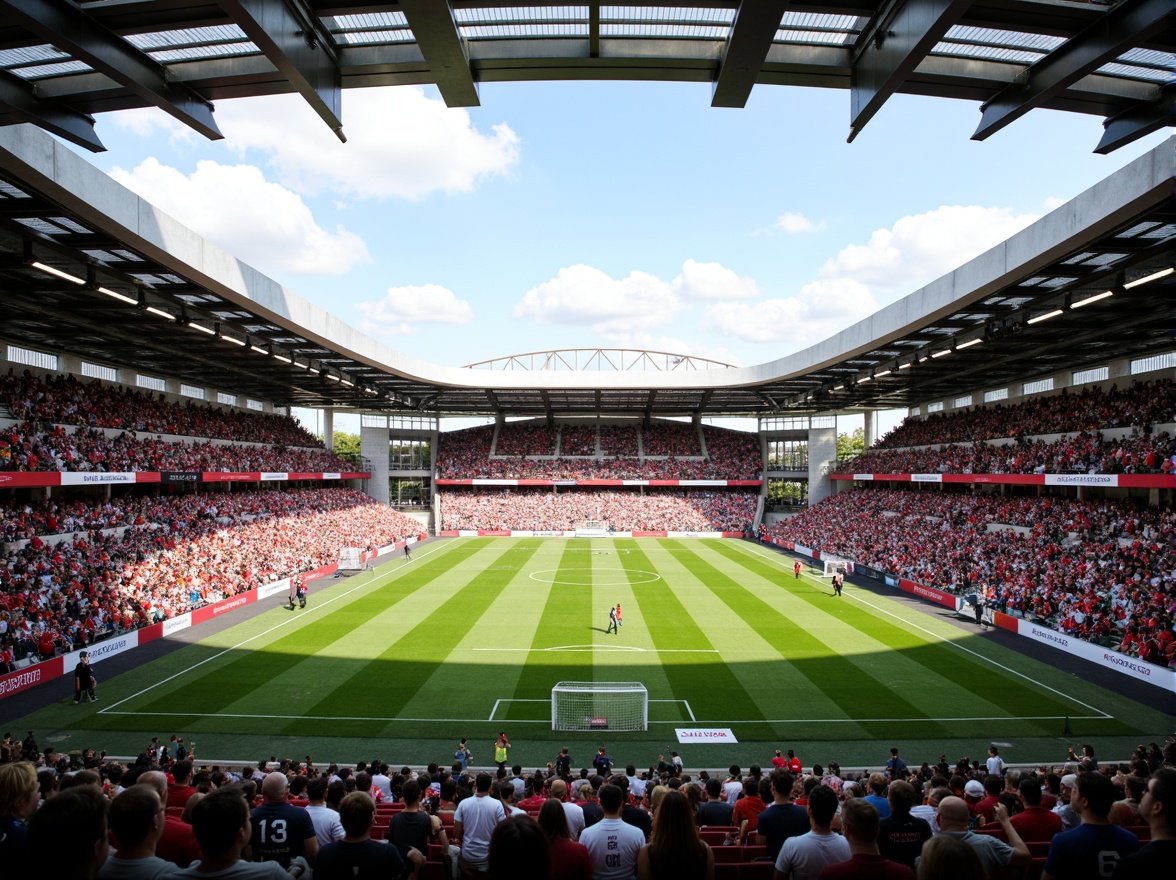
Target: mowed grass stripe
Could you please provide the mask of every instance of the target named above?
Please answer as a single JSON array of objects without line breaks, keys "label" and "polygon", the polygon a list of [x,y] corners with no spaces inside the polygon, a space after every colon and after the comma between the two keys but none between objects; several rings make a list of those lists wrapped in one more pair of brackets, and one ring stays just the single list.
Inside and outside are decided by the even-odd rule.
[{"label": "mowed grass stripe", "polygon": [[[751,695],[758,717],[773,719],[795,717],[850,719],[842,708],[827,696],[822,682],[809,680],[803,671],[780,653],[777,645],[761,637],[738,612],[713,593],[687,565],[688,560],[676,558],[667,544],[655,548],[655,562],[669,580],[676,596],[682,602],[705,636],[719,650],[715,662],[721,659]],[[724,702],[722,715],[707,716],[712,721],[732,721],[747,718],[741,701]],[[864,735],[864,731],[842,724],[843,733]],[[771,731],[765,731],[763,737],[775,736]]]},{"label": "mowed grass stripe", "polygon": [[[383,608],[430,584],[435,576],[467,560],[476,550],[458,547],[439,556],[398,568],[372,582],[372,589],[360,589],[352,596],[320,612],[314,606],[315,597],[330,599],[332,591],[315,591],[308,610],[291,612],[279,608],[263,615],[243,627],[235,627],[191,649],[182,650],[167,660],[178,667],[173,674],[203,659],[209,644],[221,643],[220,651],[286,620],[289,614],[299,614],[302,621],[279,629],[159,687],[120,708],[148,716],[155,712],[171,713],[192,707],[193,724],[203,717],[216,715],[246,697],[252,712],[259,714],[296,714],[305,708],[292,706],[271,694],[269,684],[293,664],[313,659],[317,653],[337,641],[371,616],[373,609]],[[109,716],[113,726],[125,727],[132,716]],[[154,729],[157,725],[149,716],[140,723],[141,729]],[[222,729],[214,722],[203,725],[209,729]],[[339,581],[338,587],[346,590],[350,581]],[[330,682],[329,678],[318,677],[314,683]],[[159,674],[155,664],[152,673]]]},{"label": "mowed grass stripe", "polygon": [[[1088,710],[1043,688],[1033,687],[1030,682],[1008,670],[903,625],[894,618],[878,614],[874,609],[851,600],[844,602],[838,617],[857,631],[889,649],[897,659],[907,659],[913,664],[904,673],[896,669],[896,683],[916,693],[933,690],[928,686],[938,679],[940,688],[954,690],[965,689],[975,698],[968,701],[969,715],[1006,714],[1015,717],[1030,715],[1064,715]],[[753,573],[769,577],[773,566],[742,548],[722,546],[718,551]],[[804,578],[799,583],[784,579],[784,588],[799,599],[817,608],[832,602],[818,589],[806,588]],[[960,634],[954,628],[944,636],[951,642]],[[870,602],[879,604],[888,602],[885,598],[871,595]]]},{"label": "mowed grass stripe", "polygon": [[[644,684],[651,699],[669,699],[671,688],[667,674],[654,650],[655,644],[648,618],[643,614],[636,597],[650,578],[649,565],[635,549],[632,541],[593,539],[594,605],[601,629],[608,630],[608,611],[618,603],[628,609],[616,634],[596,633],[599,648],[594,659],[595,681],[635,681]],[[665,705],[656,704],[650,709],[651,717],[660,717]]]},{"label": "mowed grass stripe", "polygon": [[[596,633],[592,630],[592,592],[590,584],[579,584],[584,579],[585,555],[581,548],[574,548],[571,541],[556,541],[551,544],[559,548],[559,556],[551,561],[554,573],[543,577],[562,583],[550,584],[530,646],[533,650],[526,655],[524,668],[516,683],[515,696],[528,699],[550,698],[551,687],[560,680],[592,680],[593,654],[589,652],[548,652],[547,648],[591,644]],[[533,560],[532,570],[549,568],[546,564],[539,565],[539,560]]]},{"label": "mowed grass stripe", "polygon": [[[770,566],[758,566],[740,548],[721,545],[713,551],[742,566],[745,573],[739,578],[744,587],[770,602],[787,608],[791,618],[801,626],[822,637],[826,643],[839,646],[841,653],[860,667],[884,677],[891,688],[905,692],[912,704],[928,717],[941,717],[945,695],[955,693],[961,681],[988,680],[974,662],[955,663],[969,656],[933,640],[926,634],[902,627],[848,598],[837,598],[825,584],[807,577],[798,580],[790,573],[784,578],[774,577]],[[1018,716],[1024,714],[1046,714],[1050,712],[1030,713],[1006,705],[1012,700],[991,701],[973,687],[966,714],[975,717]]]},{"label": "mowed grass stripe", "polygon": [[[779,652],[798,667],[807,679],[822,683],[827,696],[837,703],[848,718],[861,718],[867,708],[885,707],[886,718],[926,719],[926,714],[904,696],[860,664],[840,654],[818,634],[804,629],[705,559],[691,547],[679,544],[668,548],[670,553],[681,561],[714,593],[745,620],[762,638],[778,647]],[[937,722],[922,722],[919,726],[924,736],[952,736],[951,728]],[[873,736],[891,736],[895,726],[889,723],[860,722],[861,726]],[[716,541],[708,541],[699,546],[714,548]],[[765,680],[764,687],[774,686],[772,681]]]},{"label": "mowed grass stripe", "polygon": [[[529,577],[529,572],[546,566],[545,557],[555,559],[549,545],[539,539],[498,539],[495,546],[502,545],[507,549],[498,559],[497,569],[510,577],[500,594],[429,677],[406,705],[402,713],[409,717],[436,717],[440,715],[454,715],[488,720],[497,700],[511,700],[516,694],[518,679],[529,660],[525,649],[533,640],[540,620],[534,609],[545,604],[550,586]],[[472,711],[463,713],[459,707],[470,707]],[[479,588],[471,584],[465,591]],[[501,709],[494,719],[502,718]]]},{"label": "mowed grass stripe", "polygon": [[[727,664],[714,654],[658,653],[657,658],[670,689],[669,697],[688,701],[698,719],[730,717],[732,706],[742,706],[748,720],[764,720],[756,700]],[[714,645],[698,625],[694,617],[664,578],[651,583],[642,584],[635,596],[643,619],[650,622],[649,630],[656,649],[683,649],[714,650]],[[618,547],[630,550],[622,559],[626,569],[659,571],[664,570],[647,556],[637,540],[617,540]],[[661,698],[661,694],[650,689],[650,698]]]},{"label": "mowed grass stripe", "polygon": [[[445,578],[463,583],[465,588],[457,591],[422,620],[405,620],[401,628],[389,634],[387,645],[358,671],[343,681],[335,680],[335,690],[307,711],[308,715],[335,717],[356,715],[355,707],[364,705],[371,714],[389,718],[408,717],[405,708],[421,686],[445,661],[454,648],[494,603],[513,576],[513,570],[506,565],[499,571],[497,563],[507,554],[532,555],[537,547],[519,549],[491,540],[491,544],[478,540],[470,545],[476,550],[477,564],[443,573]],[[489,681],[467,681],[468,688],[485,687]],[[401,732],[393,721],[388,725],[389,733]]]}]

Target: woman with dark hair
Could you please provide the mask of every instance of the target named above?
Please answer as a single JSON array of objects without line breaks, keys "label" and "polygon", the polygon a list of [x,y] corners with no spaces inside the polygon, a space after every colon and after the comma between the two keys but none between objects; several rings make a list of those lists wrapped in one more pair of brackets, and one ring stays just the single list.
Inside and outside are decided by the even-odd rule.
[{"label": "woman with dark hair", "polygon": [[640,880],[714,880],[714,856],[709,846],[701,841],[686,796],[678,791],[668,791],[660,804],[649,841],[638,853],[637,876]]},{"label": "woman with dark hair", "polygon": [[562,803],[556,798],[548,798],[542,806],[538,815],[538,823],[550,846],[552,876],[564,880],[591,880],[593,872],[593,865],[587,849],[584,845],[572,840],[569,829],[565,810]]},{"label": "woman with dark hair", "polygon": [[559,876],[552,873],[549,848],[546,837],[535,820],[524,814],[511,816],[496,825],[490,837],[488,860],[488,880],[547,880]]}]

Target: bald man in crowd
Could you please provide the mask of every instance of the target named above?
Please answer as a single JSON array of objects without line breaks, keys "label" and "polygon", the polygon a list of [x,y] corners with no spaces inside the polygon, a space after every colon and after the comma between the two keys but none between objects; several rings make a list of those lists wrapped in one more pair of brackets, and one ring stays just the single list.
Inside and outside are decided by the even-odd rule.
[{"label": "bald man in crowd", "polygon": [[995,818],[1006,835],[1007,843],[994,836],[978,834],[968,830],[970,816],[967,803],[959,797],[951,796],[940,800],[937,815],[937,819],[940,830],[937,834],[955,837],[970,845],[979,855],[987,876],[992,877],[1001,867],[1020,867],[1031,863],[1031,853],[1009,820],[1008,808],[999,803],[994,807]]},{"label": "bald man in crowd", "polygon": [[318,840],[311,817],[304,808],[294,806],[288,802],[289,783],[286,776],[278,771],[267,774],[262,784],[263,804],[251,811],[252,833],[250,844],[250,856],[254,862],[273,861],[288,869],[293,859],[302,855],[313,868],[318,852]]}]

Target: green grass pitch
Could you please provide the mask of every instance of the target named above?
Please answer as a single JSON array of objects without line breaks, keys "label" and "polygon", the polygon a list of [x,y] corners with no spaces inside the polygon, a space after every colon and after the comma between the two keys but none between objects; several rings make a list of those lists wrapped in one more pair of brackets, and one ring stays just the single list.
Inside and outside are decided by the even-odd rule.
[{"label": "green grass pitch", "polygon": [[[877,767],[897,744],[909,761],[983,757],[988,743],[1000,743],[1007,761],[1061,761],[1067,745],[1094,740],[1108,758],[1164,730],[1162,714],[950,624],[934,609],[918,610],[848,584],[840,600],[814,570],[794,579],[791,559],[747,541],[476,538],[438,541],[418,548],[410,563],[396,556],[377,571],[361,573],[312,592],[307,609],[290,611],[274,596],[270,611],[102,684],[100,704],[77,707],[64,701],[5,727],[35,727],[61,751],[93,745],[115,754],[136,755],[153,735],[177,733],[197,740],[197,756],[231,761],[313,754],[316,761],[382,758],[393,763],[450,762],[458,738],[469,737],[477,765],[491,763],[491,742],[501,729],[512,738],[511,762],[540,767],[567,744],[577,765],[586,765],[602,743],[621,761],[646,764],[676,748],[689,766],[766,763],[774,748],[794,748],[804,761]],[[559,680],[641,681],[650,694],[650,728],[644,732],[552,732],[549,693]],[[739,745],[677,745],[676,728],[732,728]],[[606,634],[607,608],[621,602],[624,622],[618,635]]]}]

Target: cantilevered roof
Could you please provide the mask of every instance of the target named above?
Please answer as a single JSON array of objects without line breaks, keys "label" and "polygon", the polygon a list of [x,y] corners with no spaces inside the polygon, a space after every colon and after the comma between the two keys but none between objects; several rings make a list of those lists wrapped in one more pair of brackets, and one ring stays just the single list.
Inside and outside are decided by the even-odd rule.
[{"label": "cantilevered roof", "polygon": [[29,121],[91,150],[103,150],[92,115],[132,107],[157,106],[207,137],[219,139],[212,102],[246,96],[299,92],[331,129],[344,139],[340,89],[411,84],[434,84],[449,106],[478,106],[480,83],[534,80],[654,80],[710,83],[713,107],[743,107],[756,86],[814,86],[849,90],[847,129],[851,141],[895,92],[978,101],[983,113],[972,138],[984,139],[1033,109],[1046,108],[1104,116],[1106,132],[1095,149],[1106,153],[1175,121],[1176,13],[1170,0],[718,0],[652,4],[633,2],[554,4],[507,0],[402,0],[398,3],[361,0],[91,0],[0,0],[0,125]]},{"label": "cantilevered roof", "polygon": [[898,407],[1125,358],[1172,351],[1176,294],[1176,138],[1171,138],[1013,237],[954,271],[807,349],[755,367],[728,367],[685,356],[580,350],[516,355],[464,368],[423,362],[373,340],[233,257],[127,190],[67,148],[31,126],[0,128],[0,333],[9,342],[288,405],[348,407],[372,412],[499,413],[529,416],[602,413],[665,416],[699,413],[759,415]]}]

